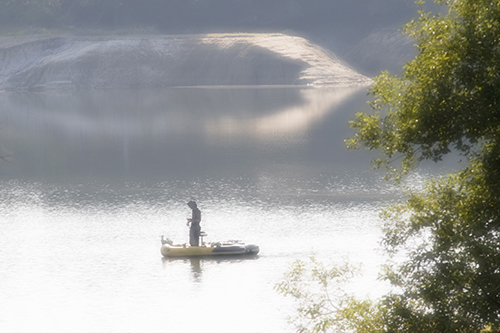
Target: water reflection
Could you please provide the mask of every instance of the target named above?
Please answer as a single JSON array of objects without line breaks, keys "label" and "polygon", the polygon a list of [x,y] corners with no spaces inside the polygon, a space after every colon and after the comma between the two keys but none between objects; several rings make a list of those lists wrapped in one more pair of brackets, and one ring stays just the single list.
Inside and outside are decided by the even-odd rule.
[{"label": "water reflection", "polygon": [[189,259],[191,266],[191,272],[193,273],[194,281],[196,282],[200,282],[201,280],[202,271],[201,266],[201,262],[200,264],[201,259],[199,258],[191,258]]},{"label": "water reflection", "polygon": [[210,136],[225,136],[231,139],[242,137],[251,137],[261,140],[272,140],[281,139],[281,135],[288,135],[292,134],[297,137],[301,135],[328,115],[329,112],[339,111],[339,107],[347,98],[366,87],[355,86],[353,87],[342,87],[329,91],[318,89],[308,89],[298,90],[301,102],[294,105],[285,105],[270,114],[250,117],[242,119],[232,114],[216,119],[207,121],[206,130]]},{"label": "water reflection", "polygon": [[0,165],[0,177],[4,179],[17,178],[65,180],[121,180],[160,181],[165,179],[216,176],[259,176],[263,173],[283,172],[282,167],[294,166],[296,172],[302,166],[315,167],[329,163],[328,168],[350,164],[343,142],[349,131],[347,122],[358,109],[364,105],[366,87],[346,88],[332,89],[299,89],[295,88],[249,89],[239,88],[211,89],[179,88],[156,91],[127,91],[63,93],[0,93],[0,119],[3,127],[1,132],[3,147],[12,153],[13,162]]},{"label": "water reflection", "polygon": [[166,258],[162,257],[162,259],[163,265],[165,269],[169,269],[169,265],[173,265],[179,262],[183,263],[184,264],[189,263],[191,268],[192,278],[193,276],[193,282],[199,283],[202,282],[202,261],[205,259],[193,257],[194,258]]},{"label": "water reflection", "polygon": [[[367,167],[356,158],[364,154],[347,152],[342,141],[348,134],[347,122],[365,102],[365,90],[284,89],[168,89],[163,91],[85,92],[73,94],[0,94],[1,142],[13,154],[13,163],[0,163],[0,233],[4,241],[0,250],[0,309],[0,326],[7,331],[58,331],[62,332],[133,331],[215,332],[286,331],[286,316],[293,314],[288,300],[276,294],[273,289],[292,260],[309,257],[312,251],[325,263],[347,256],[354,262],[364,262],[365,274],[355,290],[361,295],[381,291],[377,276],[380,265],[378,211],[394,198],[394,190],[381,183],[376,175],[361,173]],[[187,200],[194,196],[203,212],[203,228],[212,238],[205,241],[237,239],[260,245],[260,254],[255,258],[161,259],[159,238],[162,234],[180,243],[189,241],[185,221]],[[192,312],[197,314],[197,321],[192,321]]]},{"label": "water reflection", "polygon": [[[365,262],[363,280],[355,288],[361,295],[381,289],[376,279],[381,261],[379,253],[375,252],[380,234],[377,224],[377,210],[385,205],[380,187],[366,187],[369,183],[353,182],[354,188],[349,187],[343,178],[318,177],[311,174],[309,181],[282,178],[262,177],[256,183],[253,178],[174,180],[161,182],[148,187],[141,183],[56,185],[45,182],[0,181],[0,229],[4,242],[0,250],[0,294],[5,296],[0,303],[0,325],[7,331],[58,331],[62,332],[133,331],[217,332],[286,331],[286,316],[293,315],[289,300],[277,295],[273,289],[293,260],[307,258],[313,251],[325,264],[348,255],[353,262]],[[205,241],[237,239],[260,245],[261,252],[256,258],[161,259],[159,236],[163,234],[180,243],[187,242],[188,232],[185,223],[186,199],[194,191],[199,197],[198,203],[203,212],[203,228],[211,237]],[[369,192],[377,201],[353,194]],[[198,321],[190,321],[192,312],[197,314]],[[244,304],[244,311],[238,306],[227,305]]]},{"label": "water reflection", "polygon": [[206,264],[213,264],[217,265],[221,264],[226,265],[230,265],[239,263],[247,261],[254,261],[259,259],[258,255],[254,256],[236,256],[218,257],[214,256],[200,257],[190,257],[168,258],[162,257],[162,260],[164,269],[172,269],[173,266],[181,266],[189,264],[190,269],[192,276],[192,281],[196,283],[200,283],[202,282],[204,266]]}]

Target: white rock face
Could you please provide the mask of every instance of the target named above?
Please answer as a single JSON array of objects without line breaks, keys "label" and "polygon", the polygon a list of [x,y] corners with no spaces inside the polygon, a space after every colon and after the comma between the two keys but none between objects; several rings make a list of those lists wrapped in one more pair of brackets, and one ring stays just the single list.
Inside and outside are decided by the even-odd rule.
[{"label": "white rock face", "polygon": [[349,68],[333,54],[302,38],[278,34],[212,34],[206,35],[109,37],[0,37],[0,90],[105,89],[138,88],[148,88],[174,86],[234,85],[353,85],[371,83],[370,79]]}]

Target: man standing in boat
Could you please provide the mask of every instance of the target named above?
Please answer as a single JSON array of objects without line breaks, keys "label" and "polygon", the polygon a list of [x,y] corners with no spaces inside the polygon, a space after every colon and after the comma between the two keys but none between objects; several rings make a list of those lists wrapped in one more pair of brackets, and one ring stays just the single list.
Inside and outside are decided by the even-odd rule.
[{"label": "man standing in boat", "polygon": [[192,210],[192,217],[191,219],[187,219],[187,225],[191,224],[190,229],[190,245],[193,246],[199,246],[199,240],[201,228],[200,226],[201,218],[201,211],[197,208],[197,204],[193,201],[189,201],[187,204]]}]

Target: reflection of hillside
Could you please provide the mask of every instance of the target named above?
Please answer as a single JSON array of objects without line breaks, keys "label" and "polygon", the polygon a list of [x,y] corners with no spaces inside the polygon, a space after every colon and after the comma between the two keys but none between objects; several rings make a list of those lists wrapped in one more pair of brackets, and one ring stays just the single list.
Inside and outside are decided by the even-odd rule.
[{"label": "reflection of hillside", "polygon": [[113,178],[128,177],[162,179],[167,176],[217,174],[254,174],[263,168],[270,171],[273,165],[300,165],[305,155],[309,164],[315,161],[330,164],[334,155],[336,164],[347,163],[351,157],[344,156],[345,148],[342,144],[348,126],[347,121],[360,103],[364,104],[365,86],[326,89],[278,87],[208,89],[204,88],[177,88],[162,90],[91,92],[64,94],[0,93],[0,112],[2,144],[12,154],[13,162],[1,165],[0,176],[13,178],[24,176],[37,179],[69,177]]},{"label": "reflection of hillside", "polygon": [[176,135],[184,133],[229,137],[253,137],[266,140],[276,135],[303,132],[354,93],[367,88],[363,86],[353,86],[328,89],[265,88],[191,89],[169,89],[162,91],[119,91],[72,94],[37,94],[29,93],[0,95],[1,116],[17,126],[35,132],[49,128],[53,132],[69,136],[91,135],[95,137],[121,136],[132,137],[140,137],[146,134],[155,136]]},{"label": "reflection of hillside", "polygon": [[271,115],[283,108],[291,108],[304,102],[301,90],[296,88],[252,88],[248,89],[236,88],[206,89],[202,88],[174,88],[162,90],[151,90],[92,92],[82,92],[70,94],[62,93],[8,93],[0,95],[0,117],[17,126],[36,132],[44,128],[69,136],[91,135],[99,137],[116,136],[142,137],[145,133],[156,136],[175,135],[188,131],[192,133],[205,128],[205,122],[214,119],[232,117],[239,119]]},{"label": "reflection of hillside", "polygon": [[298,104],[287,106],[271,114],[254,117],[247,119],[239,119],[230,115],[221,118],[208,121],[206,127],[207,133],[211,136],[217,136],[233,138],[246,137],[252,137],[261,140],[271,140],[274,138],[280,138],[281,135],[291,134],[298,135],[306,131],[329,113],[338,110],[338,106],[355,93],[367,87],[354,86],[350,87],[336,88],[331,90],[309,89],[300,90],[301,97],[302,102]]}]

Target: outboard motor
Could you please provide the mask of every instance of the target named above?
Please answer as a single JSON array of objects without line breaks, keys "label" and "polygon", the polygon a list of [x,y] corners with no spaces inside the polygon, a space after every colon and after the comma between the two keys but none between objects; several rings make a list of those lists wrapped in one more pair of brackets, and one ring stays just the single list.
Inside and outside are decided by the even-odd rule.
[{"label": "outboard motor", "polygon": [[169,238],[164,239],[164,237],[165,236],[161,235],[161,241],[162,245],[169,244],[169,245],[173,245],[173,241]]},{"label": "outboard motor", "polygon": [[247,244],[246,243],[245,248],[246,253],[252,254],[256,254],[260,252],[259,251],[260,249],[258,245],[252,244]]}]

